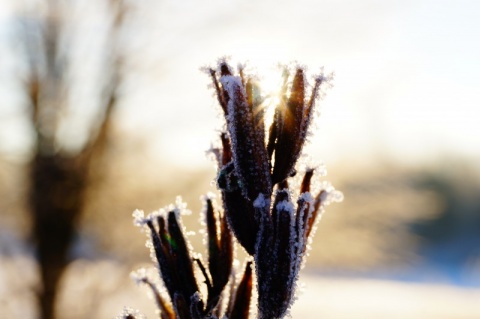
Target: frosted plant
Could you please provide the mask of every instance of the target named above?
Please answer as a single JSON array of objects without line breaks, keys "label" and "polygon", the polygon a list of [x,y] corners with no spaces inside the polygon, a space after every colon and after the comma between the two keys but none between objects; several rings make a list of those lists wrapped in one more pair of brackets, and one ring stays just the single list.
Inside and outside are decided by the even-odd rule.
[{"label": "frosted plant", "polygon": [[[191,250],[185,237],[183,228],[180,223],[181,210],[179,206],[153,213],[145,217],[142,211],[134,211],[134,221],[137,226],[145,227],[149,232],[151,240],[149,244],[153,259],[160,273],[167,295],[162,294],[151,277],[142,269],[133,274],[134,279],[138,282],[146,284],[152,291],[161,319],[188,318],[220,318],[223,314],[228,318],[235,319],[248,318],[252,285],[252,273],[251,262],[246,263],[244,274],[238,284],[232,274],[233,254],[233,240],[224,214],[216,212],[211,198],[205,197],[205,215],[207,230],[208,264],[206,268],[201,259],[192,256]],[[207,296],[205,300],[200,293],[199,282],[206,285]],[[198,267],[203,277],[197,278],[194,270],[194,266]],[[222,298],[230,298],[225,307]],[[230,289],[225,289],[230,280]]]},{"label": "frosted plant", "polygon": [[[252,261],[255,269],[258,296],[257,305],[257,315],[259,319],[270,319],[283,318],[291,306],[299,273],[315,223],[326,204],[342,196],[330,186],[324,187],[312,195],[311,182],[316,169],[306,168],[295,202],[290,179],[297,173],[295,167],[304,146],[321,86],[328,79],[322,75],[315,77],[308,96],[304,67],[296,66],[292,77],[286,67],[279,102],[275,109],[273,121],[267,133],[264,108],[259,86],[253,77],[245,75],[243,67],[239,67],[238,77],[225,61],[220,61],[218,67],[207,69],[216,91],[217,98],[226,119],[226,131],[220,134],[221,147],[213,149],[218,165],[217,185],[223,202],[223,211],[218,211],[209,197],[205,198],[208,254],[207,268],[201,258],[193,258],[179,222],[181,210],[177,207],[145,217],[138,210],[134,214],[136,224],[147,228],[150,232],[152,255],[157,265],[167,293],[163,296],[147,276],[137,276],[137,280],[147,284],[153,291],[161,319],[248,318],[252,291]],[[247,262],[243,276],[237,284],[232,272],[234,238],[253,259]],[[202,296],[200,286],[206,285],[206,296]],[[202,276],[196,276],[195,268],[199,270]]]}]

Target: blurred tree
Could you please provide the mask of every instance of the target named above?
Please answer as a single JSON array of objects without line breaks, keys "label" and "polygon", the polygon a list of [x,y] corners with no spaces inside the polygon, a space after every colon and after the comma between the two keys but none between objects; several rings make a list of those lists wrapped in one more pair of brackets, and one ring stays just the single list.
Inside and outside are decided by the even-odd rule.
[{"label": "blurred tree", "polygon": [[[107,144],[107,137],[112,118],[112,112],[116,105],[119,93],[121,58],[116,41],[125,13],[125,5],[118,0],[107,0],[95,5],[106,13],[100,29],[105,32],[104,37],[98,34],[86,34],[78,24],[83,19],[91,19],[87,12],[82,12],[80,17],[75,17],[75,11],[82,8],[78,2],[70,1],[47,0],[33,4],[36,9],[27,11],[20,23],[20,33],[28,68],[24,89],[28,96],[31,107],[31,126],[35,136],[35,140],[30,165],[30,181],[29,198],[32,220],[32,236],[35,242],[43,289],[38,294],[42,319],[55,319],[54,307],[58,283],[69,261],[69,253],[74,237],[76,224],[85,204],[85,195],[87,187],[95,182],[95,168],[101,164],[100,160]],[[98,54],[103,69],[88,73],[82,85],[95,83],[96,97],[89,100],[92,105],[82,105],[83,111],[95,109],[79,126],[78,105],[75,105],[75,81],[82,79],[74,73],[82,68],[84,60],[93,54]],[[78,41],[84,41],[86,57],[78,49]]]},{"label": "blurred tree", "polygon": [[449,271],[453,269],[457,271],[466,266],[480,256],[480,200],[478,195],[480,191],[479,175],[478,168],[462,161],[451,161],[446,161],[447,165],[436,167],[417,176],[414,181],[417,189],[428,189],[436,194],[439,202],[438,208],[433,216],[428,219],[415,222],[411,225],[413,233],[417,234],[422,240],[422,254],[429,262],[442,267]]}]

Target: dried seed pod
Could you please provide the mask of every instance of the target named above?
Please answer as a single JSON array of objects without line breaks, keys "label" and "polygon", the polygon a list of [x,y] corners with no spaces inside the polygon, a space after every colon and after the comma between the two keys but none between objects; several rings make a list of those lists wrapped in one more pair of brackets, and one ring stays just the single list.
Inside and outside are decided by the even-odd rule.
[{"label": "dried seed pod", "polygon": [[253,255],[255,251],[255,245],[258,229],[258,225],[255,220],[254,213],[254,208],[251,202],[246,199],[242,194],[241,190],[238,187],[236,190],[230,191],[226,191],[222,190],[222,198],[226,217],[231,228],[237,240],[244,248],[248,254]]},{"label": "dried seed pod", "polygon": [[256,102],[253,96],[254,88],[249,89],[250,95],[251,105],[249,105],[247,92],[243,86],[240,77],[225,75],[220,78],[221,85],[228,97],[227,109],[228,113],[227,120],[227,125],[231,143],[232,156],[237,176],[239,180],[239,185],[245,197],[253,201],[260,193],[270,196],[272,187],[268,157],[264,139],[265,139],[263,125],[257,124],[263,121],[263,116],[259,119],[254,117],[253,108]]},{"label": "dried seed pod", "polygon": [[170,237],[169,246],[177,279],[177,288],[176,290],[182,294],[185,300],[190,300],[191,296],[199,290],[195,278],[192,261],[187,244],[183,235],[182,230],[178,223],[175,211],[170,211],[168,214],[168,230]]},{"label": "dried seed pod", "polygon": [[[207,311],[208,313],[217,304],[221,294],[228,281],[230,276],[233,259],[232,237],[229,229],[228,228],[226,219],[224,215],[220,215],[217,222],[217,220],[211,199],[207,199],[207,205],[206,216],[208,236],[208,251],[209,255],[208,260],[208,266],[212,282],[208,292]],[[217,228],[220,232],[218,234]]]},{"label": "dried seed pod", "polygon": [[189,300],[199,290],[196,281],[193,270],[193,266],[188,247],[181,228],[178,223],[175,211],[170,211],[167,215],[167,224],[163,216],[157,216],[158,228],[158,233],[151,218],[145,222],[150,230],[153,247],[159,270],[173,304],[176,310],[187,311],[181,308],[183,304],[179,306],[175,305],[177,299],[181,297],[182,300]]},{"label": "dried seed pod", "polygon": [[160,273],[168,292],[171,298],[172,298],[176,291],[177,280],[173,270],[173,263],[169,248],[167,239],[169,236],[166,231],[165,225],[165,221],[163,217],[159,216],[157,220],[158,221],[159,229],[158,234],[151,220],[146,223],[150,230],[152,243],[154,250]]},{"label": "dried seed pod", "polygon": [[292,172],[299,155],[299,152],[304,141],[300,139],[300,130],[303,118],[305,102],[305,82],[303,69],[298,68],[294,77],[290,95],[285,105],[283,110],[280,110],[281,116],[278,118],[283,122],[278,122],[279,128],[277,135],[277,140],[275,144],[275,163],[274,163],[272,180],[274,184],[282,181],[288,177]]},{"label": "dried seed pod", "polygon": [[[248,319],[249,315],[250,302],[252,293],[252,263],[248,261],[242,278],[235,293],[235,297],[233,302],[232,307],[227,313],[227,317],[230,319]],[[230,297],[233,298],[233,296]]]},{"label": "dried seed pod", "polygon": [[270,130],[269,142],[267,148],[270,159],[274,151],[274,163],[272,177],[272,183],[277,184],[293,174],[295,165],[300,155],[306,140],[309,127],[313,117],[315,102],[318,96],[321,84],[325,81],[325,76],[318,76],[315,80],[311,95],[307,103],[306,100],[306,84],[304,72],[302,68],[297,68],[292,84],[290,95],[287,99],[283,98],[276,110],[274,121]]},{"label": "dried seed pod", "polygon": [[273,226],[269,233],[268,239],[261,238],[266,244],[259,243],[259,246],[263,249],[258,251],[256,258],[259,291],[258,304],[259,313],[261,314],[260,318],[282,318],[287,311],[291,303],[294,292],[294,283],[297,274],[293,270],[297,259],[295,241],[296,235],[293,220],[295,212],[294,207],[290,200],[287,189],[279,190],[274,203],[272,215]]}]

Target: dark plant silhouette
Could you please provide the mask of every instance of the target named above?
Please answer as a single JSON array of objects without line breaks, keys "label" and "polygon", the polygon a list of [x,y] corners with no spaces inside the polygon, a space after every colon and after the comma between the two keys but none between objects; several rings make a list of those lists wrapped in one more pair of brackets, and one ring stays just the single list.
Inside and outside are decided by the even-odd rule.
[{"label": "dark plant silhouette", "polygon": [[[145,218],[140,210],[134,213],[137,225],[146,225],[151,237],[152,254],[169,297],[162,297],[153,281],[146,276],[139,276],[140,280],[148,285],[154,292],[161,318],[248,318],[252,293],[252,263],[254,265],[258,296],[257,307],[258,318],[265,319],[283,318],[291,306],[299,273],[315,223],[325,204],[342,196],[329,187],[318,190],[312,194],[311,183],[315,170],[309,167],[304,173],[295,202],[290,180],[297,174],[295,167],[305,142],[321,86],[327,79],[324,75],[315,77],[310,94],[307,98],[307,84],[304,67],[296,66],[292,77],[286,67],[279,103],[276,107],[273,121],[266,137],[264,101],[260,93],[260,88],[254,77],[245,75],[243,67],[239,67],[239,76],[233,75],[233,69],[223,60],[216,69],[207,69],[213,82],[218,100],[226,120],[226,131],[220,134],[221,146],[213,150],[218,164],[217,184],[223,204],[223,211],[217,213],[210,198],[206,199],[206,218],[208,255],[207,268],[201,258],[193,258],[179,222],[181,211],[179,207],[151,214]],[[242,279],[237,283],[232,275],[232,234],[252,259],[247,262]],[[202,284],[206,285],[206,297],[200,293]],[[122,318],[135,317],[133,313],[127,312]],[[203,276],[196,276],[196,267]]]},{"label": "dark plant silhouette", "polygon": [[[104,73],[107,78],[100,101],[98,115],[93,121],[85,144],[79,150],[73,151],[59,141],[60,131],[65,119],[64,115],[68,109],[71,80],[70,67],[73,63],[71,59],[71,47],[65,44],[65,35],[72,36],[66,29],[68,4],[53,0],[44,2],[45,16],[37,15],[38,20],[26,20],[20,22],[28,65],[28,70],[25,80],[25,91],[31,106],[31,125],[36,137],[30,168],[30,181],[29,198],[32,220],[32,236],[35,243],[42,287],[38,294],[41,312],[40,317],[44,319],[55,318],[54,306],[59,281],[69,262],[69,252],[75,233],[76,223],[84,207],[86,189],[92,181],[90,172],[97,163],[106,145],[112,112],[117,102],[120,60],[113,52],[114,43],[107,43],[107,51],[112,55],[111,64],[105,65]],[[113,34],[120,27],[125,8],[116,0],[110,0],[113,19],[111,29]]]}]

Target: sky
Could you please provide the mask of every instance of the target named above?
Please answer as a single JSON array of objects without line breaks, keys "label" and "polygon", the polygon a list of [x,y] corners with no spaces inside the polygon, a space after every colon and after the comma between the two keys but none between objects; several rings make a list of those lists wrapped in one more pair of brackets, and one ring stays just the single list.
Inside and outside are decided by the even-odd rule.
[{"label": "sky", "polygon": [[[209,165],[204,155],[221,128],[220,112],[207,76],[199,70],[202,66],[215,65],[217,58],[230,55],[233,63],[246,62],[264,79],[268,88],[278,79],[277,64],[296,62],[308,66],[308,75],[318,74],[323,66],[326,73],[335,73],[333,85],[318,104],[320,114],[307,150],[313,158],[325,161],[328,165],[341,161],[372,162],[379,158],[402,163],[416,163],[449,157],[480,160],[480,78],[480,19],[480,1],[378,1],[374,0],[358,1],[267,0],[261,1],[155,1],[143,0],[133,15],[125,41],[125,48],[135,59],[133,72],[126,78],[124,95],[118,115],[122,129],[131,134],[146,137],[154,155],[181,165]],[[0,141],[10,140],[16,133],[0,134]],[[6,0],[2,0],[3,8],[8,8]]]},{"label": "sky", "polygon": [[[152,125],[161,137],[156,143],[161,153],[174,145],[190,149],[190,158],[205,148],[213,138],[208,134],[216,124],[212,120],[216,105],[211,90],[205,90],[209,78],[197,70],[200,65],[213,64],[218,57],[230,55],[233,61],[247,61],[267,77],[273,78],[276,63],[295,61],[307,65],[313,75],[324,65],[326,72],[335,72],[333,84],[319,104],[321,115],[317,122],[317,129],[309,147],[313,155],[328,162],[348,158],[368,161],[378,156],[401,162],[414,162],[443,156],[480,158],[480,102],[480,41],[480,22],[477,14],[480,10],[480,3],[472,1],[263,1],[259,3],[248,1],[211,1],[201,7],[193,1],[158,3],[159,10],[150,10],[148,15],[156,26],[150,31],[150,41],[159,43],[149,53],[153,62],[157,59],[158,75],[153,95],[163,93],[161,106],[147,106]],[[138,98],[150,101],[155,101],[147,95]]]}]

